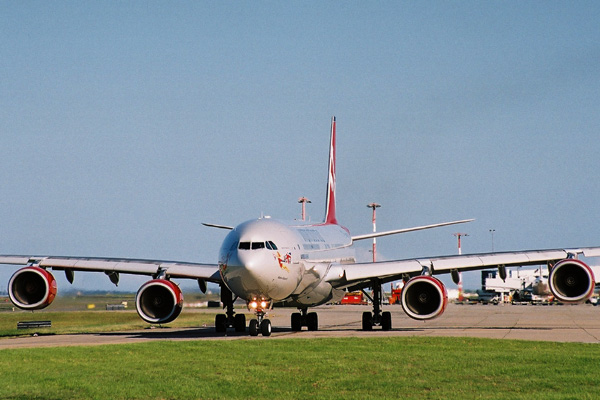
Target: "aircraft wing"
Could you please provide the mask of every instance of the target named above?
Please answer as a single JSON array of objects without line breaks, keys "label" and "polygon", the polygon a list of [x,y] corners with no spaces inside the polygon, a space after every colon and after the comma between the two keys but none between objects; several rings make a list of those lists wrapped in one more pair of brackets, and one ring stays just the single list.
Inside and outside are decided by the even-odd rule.
[{"label": "aircraft wing", "polygon": [[600,256],[600,247],[588,247],[590,248],[570,249],[536,250],[526,251],[486,253],[478,254],[420,258],[391,261],[350,264],[337,264],[332,266],[326,279],[336,287],[343,288],[359,288],[369,286],[373,279],[377,279],[383,283],[401,279],[405,276],[411,277],[422,274],[425,268],[433,274],[449,273],[453,270],[460,271],[480,270],[502,266],[509,267],[539,265],[564,259],[572,255],[576,256],[582,254],[587,257],[595,257]]},{"label": "aircraft wing", "polygon": [[155,260],[133,259],[105,258],[75,257],[40,256],[12,255],[0,255],[0,264],[23,265],[34,265],[55,270],[88,271],[96,271],[109,273],[122,273],[155,276],[163,274],[168,277],[177,278],[201,279],[211,282],[220,283],[221,279],[217,264],[206,264]]}]

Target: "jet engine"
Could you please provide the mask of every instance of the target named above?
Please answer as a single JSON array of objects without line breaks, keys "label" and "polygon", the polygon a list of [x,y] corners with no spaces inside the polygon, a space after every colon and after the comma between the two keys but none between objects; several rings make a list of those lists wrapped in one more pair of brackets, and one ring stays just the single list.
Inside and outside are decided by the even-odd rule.
[{"label": "jet engine", "polygon": [[179,316],[183,306],[183,295],[179,287],[174,283],[168,280],[162,279],[154,279],[141,286],[136,295],[136,309],[140,317],[145,321],[149,323],[161,324],[171,322]]},{"label": "jet engine", "polygon": [[45,308],[53,302],[57,292],[57,286],[55,278],[51,273],[40,267],[31,266],[20,269],[14,273],[9,282],[8,289],[9,297],[12,303],[19,308],[27,310],[36,310]]},{"label": "jet engine", "polygon": [[584,302],[592,296],[595,285],[595,280],[593,272],[590,267],[580,260],[574,259],[564,259],[557,263],[551,268],[548,281],[550,289],[557,300],[567,303],[577,303]]},{"label": "jet engine", "polygon": [[447,305],[448,298],[446,289],[442,282],[431,276],[424,275],[414,277],[407,282],[402,290],[402,306],[406,314],[413,319],[424,320],[435,318],[443,313]]}]

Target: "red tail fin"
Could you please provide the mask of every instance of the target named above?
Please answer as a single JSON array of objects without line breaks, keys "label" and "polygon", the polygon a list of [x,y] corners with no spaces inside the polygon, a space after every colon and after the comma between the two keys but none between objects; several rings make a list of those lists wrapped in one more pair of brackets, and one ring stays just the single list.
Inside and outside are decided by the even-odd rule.
[{"label": "red tail fin", "polygon": [[335,116],[332,117],[330,142],[329,159],[329,169],[327,195],[326,205],[325,222],[327,224],[337,224],[336,213],[336,121]]}]

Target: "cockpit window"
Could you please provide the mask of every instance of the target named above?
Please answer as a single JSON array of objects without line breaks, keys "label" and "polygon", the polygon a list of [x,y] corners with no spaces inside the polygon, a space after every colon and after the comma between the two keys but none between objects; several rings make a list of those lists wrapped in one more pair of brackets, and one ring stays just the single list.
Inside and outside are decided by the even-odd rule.
[{"label": "cockpit window", "polygon": [[266,241],[268,242],[239,242],[238,249],[243,250],[255,250],[262,249],[266,248],[270,250],[277,250],[277,246],[271,241]]}]

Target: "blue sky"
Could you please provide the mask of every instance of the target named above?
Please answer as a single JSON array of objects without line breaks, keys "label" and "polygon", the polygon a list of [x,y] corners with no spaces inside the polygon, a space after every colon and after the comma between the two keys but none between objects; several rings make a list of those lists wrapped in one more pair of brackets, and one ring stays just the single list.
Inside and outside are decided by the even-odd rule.
[{"label": "blue sky", "polygon": [[[338,219],[356,235],[372,229],[367,203],[378,202],[378,230],[387,230],[465,218],[477,218],[467,225],[379,239],[380,260],[456,253],[455,231],[469,233],[463,242],[463,253],[492,250],[491,229],[495,229],[494,244],[496,251],[600,245],[599,113],[600,95],[600,5],[595,2],[173,2],[1,2],[0,3],[0,253],[130,257],[215,262],[225,232],[201,226],[204,221],[232,225],[264,214],[285,219],[300,217],[299,196],[311,198],[308,213],[314,221],[323,218],[330,117],[338,117]],[[76,274],[76,288],[113,287],[101,274]],[[122,278],[121,288],[135,290],[145,277]],[[466,287],[478,285],[479,273],[466,274]],[[0,274],[0,280],[6,283],[12,271],[6,267]],[[365,256],[370,243],[364,242],[360,253]],[[59,290],[68,286],[60,276]]]}]

